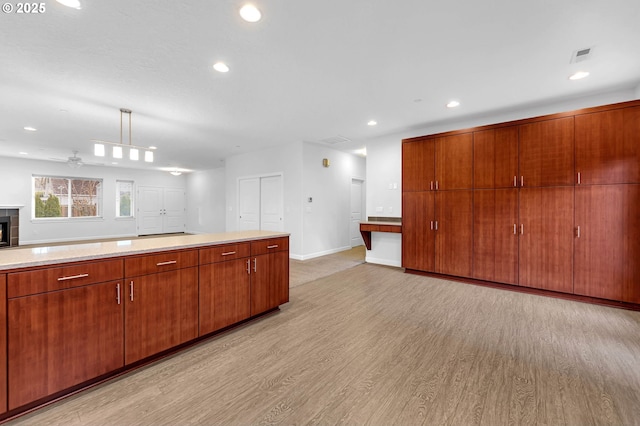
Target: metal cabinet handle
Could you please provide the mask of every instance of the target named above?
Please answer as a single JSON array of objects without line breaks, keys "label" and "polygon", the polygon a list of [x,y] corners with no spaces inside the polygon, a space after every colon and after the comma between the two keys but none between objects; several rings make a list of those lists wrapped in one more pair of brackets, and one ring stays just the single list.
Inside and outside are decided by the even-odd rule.
[{"label": "metal cabinet handle", "polygon": [[271,245],[267,246],[267,249],[279,248],[278,247],[277,243],[276,245]]},{"label": "metal cabinet handle", "polygon": [[524,187],[524,178],[525,177],[521,176],[521,180],[520,185],[522,187]]},{"label": "metal cabinet handle", "polygon": [[176,264],[177,262],[176,260],[173,260],[169,261],[161,262],[157,263],[157,266],[161,266],[173,264]]},{"label": "metal cabinet handle", "polygon": [[436,191],[439,190],[439,184],[437,180],[435,182],[435,187]]},{"label": "metal cabinet handle", "polygon": [[257,272],[257,258],[254,258],[254,272]]},{"label": "metal cabinet handle", "polygon": [[433,230],[434,230],[434,221],[431,221],[430,224],[430,229]]},{"label": "metal cabinet handle", "polygon": [[435,221],[435,229],[437,232],[438,228],[438,221]]},{"label": "metal cabinet handle", "polygon": [[247,273],[250,274],[250,259],[248,259],[246,260],[247,266]]},{"label": "metal cabinet handle", "polygon": [[580,226],[577,226],[577,238],[580,238],[581,234]]},{"label": "metal cabinet handle", "polygon": [[515,223],[513,226],[513,234],[516,235],[517,235],[517,226]]},{"label": "metal cabinet handle", "polygon": [[430,190],[431,190],[435,189],[433,187],[433,181],[430,181]]},{"label": "metal cabinet handle", "polygon": [[517,176],[514,175],[513,182],[513,186],[516,187],[517,187]]},{"label": "metal cabinet handle", "polygon": [[579,171],[577,174],[577,184],[580,185],[581,183],[581,174]]},{"label": "metal cabinet handle", "polygon": [[129,284],[130,290],[130,301],[133,302],[134,300],[134,281],[130,281],[130,286]]},{"label": "metal cabinet handle", "polygon": [[222,256],[226,256],[236,254],[236,251],[232,251],[230,252],[226,252],[222,253]]},{"label": "metal cabinet handle", "polygon": [[116,296],[117,304],[120,305],[121,303],[120,282],[116,286]]},{"label": "metal cabinet handle", "polygon": [[75,279],[84,278],[89,276],[89,274],[85,273],[86,274],[82,274],[70,276],[61,277],[56,280],[60,281],[63,281]]},{"label": "metal cabinet handle", "polygon": [[520,226],[520,232],[522,236],[524,233],[524,226],[522,223]]}]

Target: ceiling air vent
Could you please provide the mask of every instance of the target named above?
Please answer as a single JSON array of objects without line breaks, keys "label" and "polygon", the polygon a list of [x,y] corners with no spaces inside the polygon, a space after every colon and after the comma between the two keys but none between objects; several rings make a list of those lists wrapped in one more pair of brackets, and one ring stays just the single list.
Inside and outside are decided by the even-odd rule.
[{"label": "ceiling air vent", "polygon": [[580,49],[573,52],[570,62],[571,63],[576,63],[584,61],[591,58],[593,54],[593,47],[589,47],[589,48]]},{"label": "ceiling air vent", "polygon": [[338,135],[337,136],[329,137],[330,138],[321,139],[320,142],[321,142],[328,145],[335,145],[347,142],[351,141],[350,140],[342,136]]}]

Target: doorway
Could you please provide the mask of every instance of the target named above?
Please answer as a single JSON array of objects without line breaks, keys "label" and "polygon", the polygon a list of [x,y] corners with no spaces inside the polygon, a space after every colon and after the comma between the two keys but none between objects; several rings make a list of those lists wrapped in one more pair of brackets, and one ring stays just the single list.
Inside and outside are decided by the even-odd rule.
[{"label": "doorway", "polygon": [[350,227],[351,247],[356,247],[364,244],[360,231],[360,223],[364,217],[363,211],[364,201],[364,180],[355,178],[352,178],[351,187],[351,222]]},{"label": "doorway", "polygon": [[146,186],[141,186],[138,190],[138,235],[149,235],[169,233],[180,233],[185,231],[185,193],[184,189]]}]

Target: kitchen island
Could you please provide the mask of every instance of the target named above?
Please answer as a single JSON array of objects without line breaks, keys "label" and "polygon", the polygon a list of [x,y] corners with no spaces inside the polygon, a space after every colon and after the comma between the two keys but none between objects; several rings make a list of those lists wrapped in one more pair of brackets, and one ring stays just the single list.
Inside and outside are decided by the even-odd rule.
[{"label": "kitchen island", "polygon": [[9,418],[128,371],[241,323],[277,309],[289,300],[289,236],[285,233],[262,231],[243,231],[217,234],[173,236],[6,250],[1,253],[0,264],[0,374],[0,420]]}]

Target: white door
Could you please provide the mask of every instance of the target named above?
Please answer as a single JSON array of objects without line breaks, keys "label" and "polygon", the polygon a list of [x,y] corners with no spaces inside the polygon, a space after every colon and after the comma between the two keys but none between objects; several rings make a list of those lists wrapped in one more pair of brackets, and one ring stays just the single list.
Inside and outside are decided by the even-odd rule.
[{"label": "white door", "polygon": [[138,216],[138,235],[145,235],[158,234],[162,233],[163,225],[163,217],[162,213],[163,205],[163,188],[157,187],[139,187],[137,204]]},{"label": "white door", "polygon": [[260,230],[283,231],[283,204],[282,181],[282,175],[265,177],[260,179]]},{"label": "white door", "polygon": [[147,235],[184,232],[185,228],[185,192],[183,189],[156,187],[150,187],[140,186],[138,192],[138,200],[137,204],[138,210],[138,235]]},{"label": "white door", "polygon": [[360,232],[360,223],[363,219],[362,206],[363,208],[363,181],[358,179],[352,179],[351,188],[351,227],[350,231],[351,239],[351,246],[354,247],[359,246],[364,244]]},{"label": "white door", "polygon": [[260,230],[260,221],[260,179],[258,178],[239,179],[239,230]]},{"label": "white door", "polygon": [[164,188],[163,224],[163,228],[162,233],[177,233],[184,232],[185,228],[185,193],[184,189],[168,188]]}]

